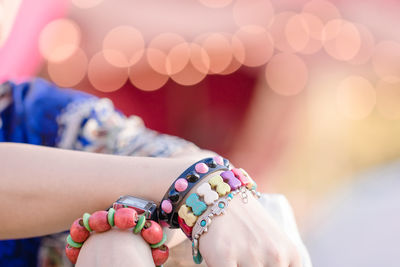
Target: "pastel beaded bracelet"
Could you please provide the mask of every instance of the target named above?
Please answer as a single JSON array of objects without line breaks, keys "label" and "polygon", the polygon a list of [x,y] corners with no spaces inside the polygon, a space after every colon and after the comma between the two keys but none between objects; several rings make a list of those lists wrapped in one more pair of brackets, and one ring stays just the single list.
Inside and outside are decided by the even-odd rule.
[{"label": "pastel beaded bracelet", "polygon": [[167,237],[162,228],[157,222],[150,220],[146,220],[146,215],[144,214],[139,217],[135,209],[129,208],[120,208],[116,210],[111,208],[107,211],[95,211],[92,215],[85,213],[82,218],[76,220],[71,224],[70,233],[67,238],[67,244],[65,250],[65,252],[70,261],[74,264],[76,263],[80,250],[83,244],[89,237],[91,231],[100,232],[104,232],[109,230],[115,226],[120,229],[126,229],[133,228],[133,233],[137,235],[140,231],[142,238],[151,246],[153,260],[156,266],[163,266],[161,265],[167,261],[169,254],[169,250],[165,244]]},{"label": "pastel beaded bracelet", "polygon": [[[158,217],[160,222],[167,225],[171,228],[179,228],[177,208],[181,206],[183,200],[187,194],[196,184],[204,178],[217,171],[227,171],[229,168],[229,161],[219,156],[211,158],[206,158],[199,161],[192,165],[179,176],[170,187],[164,196],[160,204],[158,212]],[[193,203],[197,203],[194,195],[192,198]]]},{"label": "pastel beaded bracelet", "polygon": [[[196,192],[189,195],[184,204],[180,206],[178,214],[178,222],[180,227],[189,239],[192,239],[192,229],[199,217],[207,210],[207,206],[210,206],[219,201],[219,197],[223,197],[231,192],[238,192],[238,190],[246,188],[250,190],[256,195],[257,195],[255,182],[251,178],[243,169],[238,169],[234,168],[234,169],[222,172],[218,175],[213,176],[206,182],[197,187]],[[247,195],[245,190],[242,190],[242,199],[247,202]]]}]

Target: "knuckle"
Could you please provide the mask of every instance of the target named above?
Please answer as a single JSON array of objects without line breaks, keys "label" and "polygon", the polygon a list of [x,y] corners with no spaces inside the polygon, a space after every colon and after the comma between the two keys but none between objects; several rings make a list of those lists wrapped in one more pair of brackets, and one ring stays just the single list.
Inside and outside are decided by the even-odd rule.
[{"label": "knuckle", "polygon": [[269,256],[269,260],[272,264],[273,262],[273,266],[283,266],[283,265],[285,261],[285,257],[283,252],[282,251],[282,250],[275,246],[272,246],[269,250],[268,254]]}]

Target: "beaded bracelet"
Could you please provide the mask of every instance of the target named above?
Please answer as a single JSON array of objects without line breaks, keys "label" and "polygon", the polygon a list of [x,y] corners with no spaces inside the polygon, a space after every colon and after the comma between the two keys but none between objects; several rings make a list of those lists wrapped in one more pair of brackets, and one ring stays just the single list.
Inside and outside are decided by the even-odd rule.
[{"label": "beaded bracelet", "polygon": [[145,214],[138,216],[136,210],[129,208],[120,208],[116,210],[112,207],[107,211],[97,211],[92,214],[86,213],[80,218],[73,222],[70,229],[70,234],[67,238],[67,244],[65,250],[65,252],[70,261],[74,264],[76,263],[80,250],[83,244],[89,237],[91,231],[100,232],[104,232],[109,230],[114,226],[120,229],[128,229],[133,227],[133,233],[137,235],[140,231],[142,238],[151,246],[153,260],[156,266],[160,266],[168,260],[169,252],[168,248],[165,244],[167,237],[162,228],[157,222],[150,220],[146,220]]},{"label": "beaded bracelet", "polygon": [[[256,191],[257,185],[248,174],[247,172],[242,169],[233,168],[235,169],[225,171],[212,177],[206,182],[197,187],[196,192],[191,194],[186,200],[186,203],[180,207],[178,221],[181,228],[186,235],[192,242],[192,253],[194,262],[198,264],[202,263],[202,257],[199,251],[199,239],[202,234],[207,232],[208,228],[211,223],[211,218],[216,215],[224,214],[229,201],[233,199],[233,196],[239,193],[244,203],[248,203],[248,192],[252,192],[255,197],[259,198],[261,194]],[[201,196],[204,202],[200,201]]]},{"label": "beaded bracelet", "polygon": [[249,191],[246,187],[242,187],[234,191],[225,196],[220,198],[218,201],[199,217],[194,226],[192,230],[192,253],[193,261],[197,264],[201,264],[203,258],[199,250],[199,239],[202,234],[207,233],[208,229],[212,222],[212,218],[225,213],[230,201],[231,201],[236,194],[240,193],[243,202],[247,203],[248,199],[247,192]]},{"label": "beaded bracelet", "polygon": [[[204,178],[217,171],[225,171],[229,169],[229,161],[219,156],[211,158],[206,158],[199,161],[187,168],[174,182],[170,187],[164,196],[160,204],[158,212],[158,217],[161,223],[166,224],[171,228],[179,228],[177,208],[181,206],[183,200],[189,191],[200,181]],[[194,203],[195,199],[193,199]]]},{"label": "beaded bracelet", "polygon": [[[257,195],[255,182],[251,178],[243,169],[238,169],[234,168],[234,169],[222,172],[218,175],[215,175],[206,182],[202,184],[196,189],[196,193],[190,194],[185,203],[180,206],[178,214],[178,222],[180,227],[188,238],[192,240],[192,230],[199,216],[201,216],[208,206],[213,205],[219,198],[224,196],[231,192],[235,192],[240,188],[247,188]],[[244,202],[247,202],[247,192],[242,190],[242,198]],[[201,196],[202,200],[199,200]]]}]

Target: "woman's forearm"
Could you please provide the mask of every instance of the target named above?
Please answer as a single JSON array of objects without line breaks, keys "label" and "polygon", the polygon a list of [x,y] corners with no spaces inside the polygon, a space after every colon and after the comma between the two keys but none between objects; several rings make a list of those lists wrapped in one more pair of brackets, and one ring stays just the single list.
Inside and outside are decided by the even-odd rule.
[{"label": "woman's forearm", "polygon": [[[0,143],[1,180],[0,193],[0,207],[2,211],[0,217],[1,224],[0,231],[0,239],[15,238],[42,235],[66,230],[74,219],[80,217],[83,213],[106,208],[120,196],[128,194],[156,201],[160,200],[168,187],[172,182],[186,167],[194,162],[200,156],[170,158],[128,157],[73,151],[22,144]],[[206,156],[207,152],[199,151],[199,155]]]}]

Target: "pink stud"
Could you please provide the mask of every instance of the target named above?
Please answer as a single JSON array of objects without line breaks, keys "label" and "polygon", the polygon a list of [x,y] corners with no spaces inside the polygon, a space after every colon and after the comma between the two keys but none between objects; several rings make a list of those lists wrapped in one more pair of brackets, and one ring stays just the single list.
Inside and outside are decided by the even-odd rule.
[{"label": "pink stud", "polygon": [[171,202],[168,200],[163,200],[162,204],[161,205],[162,210],[168,214],[172,212],[172,207],[173,209]]},{"label": "pink stud", "polygon": [[207,165],[204,163],[199,163],[195,165],[195,168],[196,172],[201,173],[207,173],[209,169]]},{"label": "pink stud", "polygon": [[188,186],[188,184],[187,180],[183,178],[179,178],[175,183],[175,189],[179,192],[181,192],[186,190]]},{"label": "pink stud", "polygon": [[223,158],[220,156],[217,156],[213,157],[213,158],[216,163],[220,165],[224,165]]},{"label": "pink stud", "polygon": [[248,177],[245,176],[241,170],[237,168],[233,168],[231,171],[234,173],[235,177],[239,179],[240,180],[242,185],[246,185],[245,186],[249,184],[250,182],[248,178]]}]

